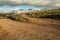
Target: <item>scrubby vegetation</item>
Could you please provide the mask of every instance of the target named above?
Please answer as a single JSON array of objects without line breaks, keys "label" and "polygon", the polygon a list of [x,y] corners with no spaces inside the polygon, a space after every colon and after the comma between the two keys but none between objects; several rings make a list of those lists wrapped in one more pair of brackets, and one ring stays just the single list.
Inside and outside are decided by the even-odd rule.
[{"label": "scrubby vegetation", "polygon": [[0,14],[0,19],[5,19],[3,18],[10,19],[16,21],[24,22],[28,22],[28,19],[24,18],[21,14]]},{"label": "scrubby vegetation", "polygon": [[9,15],[8,18],[12,20],[24,22],[27,22],[29,20],[25,18],[20,14],[18,15]]},{"label": "scrubby vegetation", "polygon": [[1,18],[7,18],[12,20],[24,22],[28,22],[29,20],[21,15],[26,15],[27,17],[40,18],[45,18],[56,19],[60,19],[60,9],[53,9],[51,10],[47,10],[37,11],[29,12],[18,14],[10,13],[12,14],[2,14],[1,12],[0,17]]},{"label": "scrubby vegetation", "polygon": [[49,10],[39,11],[28,13],[26,13],[27,16],[35,18],[47,18],[56,19],[60,19],[60,9],[55,9],[53,10]]}]

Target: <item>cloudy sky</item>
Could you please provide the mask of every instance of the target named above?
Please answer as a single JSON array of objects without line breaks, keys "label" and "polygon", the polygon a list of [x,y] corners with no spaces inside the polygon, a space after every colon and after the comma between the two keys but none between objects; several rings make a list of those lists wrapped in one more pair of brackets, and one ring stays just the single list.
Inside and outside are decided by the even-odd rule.
[{"label": "cloudy sky", "polygon": [[60,0],[0,0],[0,6],[5,5],[16,5],[25,4],[28,5],[26,4],[30,5],[43,6],[49,6],[56,7],[60,7]]}]

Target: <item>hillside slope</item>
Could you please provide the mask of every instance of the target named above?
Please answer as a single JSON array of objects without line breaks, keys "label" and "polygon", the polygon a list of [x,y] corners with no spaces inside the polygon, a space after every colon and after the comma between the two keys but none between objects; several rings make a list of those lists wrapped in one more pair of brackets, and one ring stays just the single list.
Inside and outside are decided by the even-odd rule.
[{"label": "hillside slope", "polygon": [[[54,23],[52,22],[52,24],[51,25],[48,24],[51,22],[51,21],[48,20],[48,21],[46,19],[43,24],[40,25],[37,25],[37,24],[25,23],[25,22],[16,22],[16,21],[13,21],[9,19],[0,19],[0,40],[60,40],[60,26],[59,23],[60,23],[60,21],[57,21],[56,23],[54,22]],[[46,24],[44,25],[45,22],[46,21]],[[42,19],[39,20],[42,21]],[[49,21],[49,23],[48,22]],[[42,23],[40,22],[40,23]],[[38,20],[37,21],[38,21]],[[54,24],[55,23],[55,24]]]}]

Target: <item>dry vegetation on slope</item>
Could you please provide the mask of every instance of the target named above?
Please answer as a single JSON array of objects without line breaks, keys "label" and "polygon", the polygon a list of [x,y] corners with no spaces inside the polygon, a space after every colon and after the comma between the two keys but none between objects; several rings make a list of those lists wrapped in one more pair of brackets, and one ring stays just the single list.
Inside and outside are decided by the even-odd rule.
[{"label": "dry vegetation on slope", "polygon": [[29,13],[26,13],[26,15],[27,15],[34,18],[47,18],[56,19],[60,19],[60,9],[52,9],[54,10],[49,10],[37,11]]},{"label": "dry vegetation on slope", "polygon": [[[23,13],[23,14],[2,14],[2,15],[0,15],[0,40],[60,40],[60,19],[59,18],[60,18],[60,16],[58,16],[58,15],[60,15],[60,10],[58,10],[56,9],[56,10],[46,10],[46,11],[29,12],[29,13]],[[47,18],[45,16],[47,15],[50,16]],[[41,12],[43,12],[42,14]],[[57,17],[55,17],[56,15]],[[51,19],[50,17],[52,17]],[[56,21],[55,19],[57,19]],[[54,15],[54,18],[53,15]],[[42,18],[42,17],[44,17]],[[46,14],[45,13],[46,13]],[[58,15],[57,15],[58,14]],[[33,16],[32,15],[33,15]],[[59,20],[58,20],[59,19]]]}]

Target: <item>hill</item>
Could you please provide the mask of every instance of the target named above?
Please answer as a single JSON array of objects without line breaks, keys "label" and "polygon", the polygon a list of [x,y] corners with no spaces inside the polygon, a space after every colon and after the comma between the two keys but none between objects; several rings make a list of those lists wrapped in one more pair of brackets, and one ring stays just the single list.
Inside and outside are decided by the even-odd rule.
[{"label": "hill", "polygon": [[[14,13],[10,14],[0,14],[0,40],[60,40],[60,17],[59,19],[60,16],[57,15],[60,15],[60,9],[56,9],[54,10],[50,10],[38,11],[30,12],[19,14],[12,14]],[[50,17],[47,17],[48,16]],[[56,16],[56,17],[55,18],[55,16]]]}]

